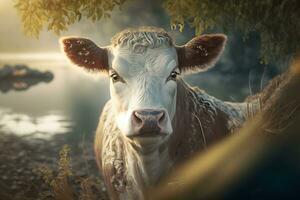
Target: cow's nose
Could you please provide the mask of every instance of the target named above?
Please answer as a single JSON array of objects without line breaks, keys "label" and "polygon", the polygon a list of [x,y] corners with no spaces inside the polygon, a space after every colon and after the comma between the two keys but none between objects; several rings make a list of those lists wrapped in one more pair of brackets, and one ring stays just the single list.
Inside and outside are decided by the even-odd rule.
[{"label": "cow's nose", "polygon": [[166,114],[164,110],[144,109],[142,110],[137,110],[133,112],[132,117],[132,122],[134,135],[141,136],[151,136],[159,134],[161,134],[162,127],[165,123],[166,118]]}]

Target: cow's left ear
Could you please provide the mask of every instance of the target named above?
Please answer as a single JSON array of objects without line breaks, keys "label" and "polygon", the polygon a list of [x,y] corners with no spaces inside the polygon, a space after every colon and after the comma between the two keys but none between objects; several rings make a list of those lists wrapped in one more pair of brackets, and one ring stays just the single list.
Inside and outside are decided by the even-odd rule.
[{"label": "cow's left ear", "polygon": [[211,67],[215,64],[222,53],[227,39],[226,35],[220,34],[206,34],[208,35],[203,35],[195,37],[186,44],[185,45],[176,47],[178,57],[179,67],[182,72],[188,71],[205,71]]},{"label": "cow's left ear", "polygon": [[79,66],[83,67],[89,71],[99,71],[108,72],[109,68],[108,61],[108,51],[106,48],[102,48],[96,45],[95,43],[88,39],[84,38],[69,37],[65,37],[60,40],[60,44],[61,44],[63,50],[69,59],[75,64]]}]

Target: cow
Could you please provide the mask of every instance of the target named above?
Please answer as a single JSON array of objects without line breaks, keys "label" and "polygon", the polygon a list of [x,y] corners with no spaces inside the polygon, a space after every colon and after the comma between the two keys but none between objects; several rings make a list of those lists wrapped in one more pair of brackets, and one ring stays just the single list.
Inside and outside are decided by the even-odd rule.
[{"label": "cow", "polygon": [[110,46],[100,47],[87,38],[77,37],[65,37],[61,39],[62,48],[68,58],[76,65],[80,66],[89,71],[101,72],[110,76],[110,99],[103,108],[95,138],[95,148],[96,160],[104,179],[109,194],[112,199],[143,199],[146,190],[154,186],[177,165],[192,157],[195,153],[203,151],[209,146],[227,136],[240,127],[247,117],[248,103],[242,103],[224,102],[208,94],[204,91],[190,86],[182,79],[182,75],[192,73],[204,71],[212,68],[223,52],[227,38],[224,34],[209,34],[197,36],[182,46],[177,46],[170,35],[162,29],[153,27],[142,27],[133,29],[127,29],[113,36]]}]

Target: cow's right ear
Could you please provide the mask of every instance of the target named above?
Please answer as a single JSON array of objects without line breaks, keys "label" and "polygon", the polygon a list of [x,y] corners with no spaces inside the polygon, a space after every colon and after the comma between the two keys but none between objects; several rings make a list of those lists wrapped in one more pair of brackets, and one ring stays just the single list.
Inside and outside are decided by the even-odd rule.
[{"label": "cow's right ear", "polygon": [[205,35],[201,35],[194,38],[187,43],[183,46],[178,46],[176,47],[178,58],[179,65],[179,69],[184,72],[188,71],[192,71],[196,72],[208,70],[210,68],[216,63],[222,53],[226,43],[227,38],[226,35],[220,34],[209,34]]},{"label": "cow's right ear", "polygon": [[97,71],[108,72],[109,68],[108,61],[108,51],[106,48],[102,48],[96,45],[95,43],[88,39],[84,38],[69,37],[65,37],[60,40],[60,44],[61,44],[63,50],[69,59],[75,64],[79,66],[83,67],[89,71]]}]

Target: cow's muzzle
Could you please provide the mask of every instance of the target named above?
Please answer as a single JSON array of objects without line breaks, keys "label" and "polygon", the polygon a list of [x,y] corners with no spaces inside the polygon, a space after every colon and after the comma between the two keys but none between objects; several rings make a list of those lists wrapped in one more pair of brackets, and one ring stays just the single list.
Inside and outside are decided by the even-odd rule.
[{"label": "cow's muzzle", "polygon": [[133,111],[131,118],[133,133],[131,137],[139,136],[140,137],[147,137],[162,136],[167,135],[167,134],[163,132],[165,125],[166,127],[167,121],[167,115],[165,111],[164,110],[148,109],[142,109],[144,110],[139,110]]}]

